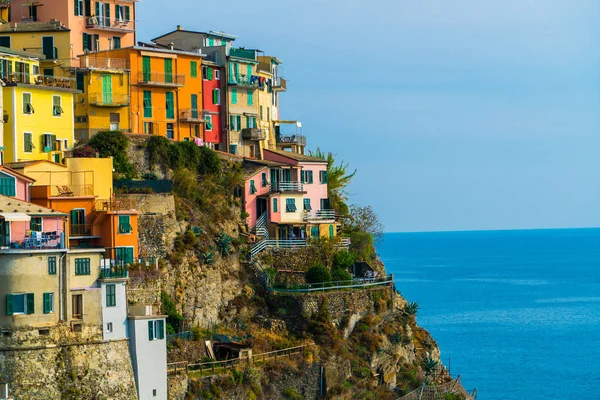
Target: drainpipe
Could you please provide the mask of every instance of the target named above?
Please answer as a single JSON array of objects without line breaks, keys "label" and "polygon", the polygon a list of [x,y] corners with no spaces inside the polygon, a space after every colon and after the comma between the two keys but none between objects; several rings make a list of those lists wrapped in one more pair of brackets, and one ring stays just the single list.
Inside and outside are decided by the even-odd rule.
[{"label": "drainpipe", "polygon": [[59,294],[60,292],[59,301],[59,321],[66,321],[67,309],[67,289],[66,291],[67,284],[66,280],[67,275],[66,256],[65,252],[59,259],[59,267],[60,265],[59,274]]}]

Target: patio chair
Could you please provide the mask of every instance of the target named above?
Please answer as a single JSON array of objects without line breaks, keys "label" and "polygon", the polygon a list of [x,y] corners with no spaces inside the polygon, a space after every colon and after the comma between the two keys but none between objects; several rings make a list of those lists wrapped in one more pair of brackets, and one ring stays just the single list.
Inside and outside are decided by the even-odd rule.
[{"label": "patio chair", "polygon": [[73,191],[67,186],[56,186],[57,190],[58,190],[59,196],[73,196]]}]

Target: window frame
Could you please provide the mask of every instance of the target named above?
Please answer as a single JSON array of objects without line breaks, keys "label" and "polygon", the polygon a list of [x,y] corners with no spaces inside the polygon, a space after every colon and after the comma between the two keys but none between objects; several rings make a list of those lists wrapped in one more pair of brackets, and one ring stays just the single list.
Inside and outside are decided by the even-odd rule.
[{"label": "window frame", "polygon": [[273,198],[273,211],[274,213],[278,213],[279,212],[278,209],[278,200],[277,198]]},{"label": "window frame", "polygon": [[[43,230],[43,218],[41,217],[31,217],[30,224],[30,228],[29,230],[37,232],[42,232]],[[37,229],[34,229],[34,224],[34,222],[36,226],[35,227]]]},{"label": "window frame", "polygon": [[[53,116],[56,117],[62,117],[62,114],[64,114],[64,111],[62,107],[62,97],[58,95],[53,95],[52,98],[52,104],[53,110],[52,108]],[[58,104],[55,103],[58,98]]]},{"label": "window frame", "polygon": [[84,276],[91,275],[91,259],[89,258],[75,258],[75,265],[74,272],[76,276]]},{"label": "window frame", "polygon": [[[132,234],[133,230],[133,228],[131,224],[131,216],[129,215],[119,215],[118,218],[118,234]],[[126,222],[122,223],[122,218],[124,222],[125,220],[126,218]]]},{"label": "window frame", "polygon": [[56,275],[57,271],[57,257],[55,256],[49,256],[47,262],[48,260],[48,274],[51,275]]},{"label": "window frame", "polygon": [[55,313],[55,306],[54,308],[55,301],[54,297],[55,297],[53,292],[46,292],[44,293],[43,294],[43,314],[50,314]]},{"label": "window frame", "polygon": [[106,307],[115,307],[117,306],[116,297],[116,284],[107,284],[105,287],[105,301]]},{"label": "window frame", "polygon": [[293,213],[297,212],[297,207],[295,203],[295,199],[293,198],[286,198],[286,213]]},{"label": "window frame", "polygon": [[[31,132],[23,132],[24,148],[24,153],[33,153],[33,150],[35,147],[33,143],[33,133]],[[29,136],[29,140],[26,139],[27,136]],[[27,145],[27,144],[29,144],[29,151]]]},{"label": "window frame", "polygon": [[[31,115],[35,113],[34,106],[33,108],[32,101],[32,97],[33,97],[31,92],[23,92],[22,95],[22,114],[25,115]],[[28,102],[25,101],[26,95],[30,98]],[[26,111],[26,107],[29,107],[30,110]]]}]

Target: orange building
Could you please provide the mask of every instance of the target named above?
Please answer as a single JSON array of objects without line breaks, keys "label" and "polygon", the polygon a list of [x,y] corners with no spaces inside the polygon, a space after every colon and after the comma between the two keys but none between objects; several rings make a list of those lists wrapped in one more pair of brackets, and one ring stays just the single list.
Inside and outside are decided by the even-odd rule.
[{"label": "orange building", "polygon": [[[91,158],[89,159],[66,159],[67,165],[59,164],[48,161],[39,161],[15,163],[10,164],[15,170],[37,180],[30,188],[32,203],[63,212],[69,215],[67,227],[67,242],[69,248],[107,248],[107,253],[105,258],[130,264],[139,257],[138,250],[138,212],[134,201],[127,199],[119,199],[105,193],[112,193],[112,186],[107,190],[105,182],[105,175],[112,175],[112,158]],[[75,160],[71,164],[68,160]]]},{"label": "orange building", "polygon": [[88,55],[100,59],[124,59],[130,72],[131,91],[130,96],[131,122],[131,133],[159,135],[179,141],[188,140],[203,140],[203,130],[202,125],[205,121],[202,112],[202,55],[197,52],[188,52],[159,48],[148,45],[99,52]]}]

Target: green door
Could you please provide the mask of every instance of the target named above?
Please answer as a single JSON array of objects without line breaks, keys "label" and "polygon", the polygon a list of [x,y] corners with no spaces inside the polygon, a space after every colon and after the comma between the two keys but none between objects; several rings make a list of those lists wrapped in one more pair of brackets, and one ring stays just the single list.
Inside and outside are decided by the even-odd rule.
[{"label": "green door", "polygon": [[165,78],[165,82],[168,83],[172,83],[173,81],[172,68],[172,59],[166,59],[164,60]]},{"label": "green door", "polygon": [[61,159],[60,161],[60,154],[54,154],[54,162],[56,163],[60,163]]},{"label": "green door", "polygon": [[318,238],[319,236],[319,228],[316,226],[312,226],[311,229],[311,237],[314,238]]},{"label": "green door", "polygon": [[71,211],[71,235],[82,235],[85,231],[85,209],[75,209]]},{"label": "green door", "polygon": [[151,74],[150,57],[146,56],[144,56],[142,60],[143,76],[143,82],[147,82],[151,81]]},{"label": "green door", "polygon": [[199,118],[198,117],[198,95],[196,94],[192,94],[191,97],[192,118],[195,119]]},{"label": "green door", "polygon": [[112,79],[111,75],[107,74],[103,74],[105,75],[102,75],[102,103],[105,104],[112,104]]},{"label": "green door", "polygon": [[43,37],[42,40],[42,51],[44,55],[47,60],[53,60],[57,58],[54,48],[54,37]]}]

